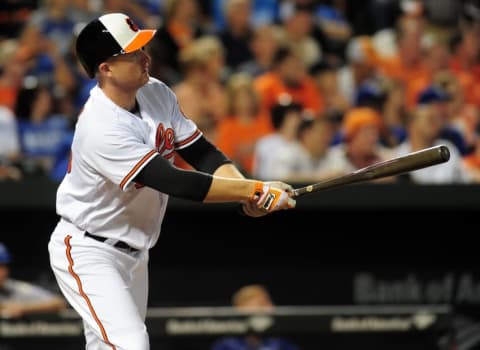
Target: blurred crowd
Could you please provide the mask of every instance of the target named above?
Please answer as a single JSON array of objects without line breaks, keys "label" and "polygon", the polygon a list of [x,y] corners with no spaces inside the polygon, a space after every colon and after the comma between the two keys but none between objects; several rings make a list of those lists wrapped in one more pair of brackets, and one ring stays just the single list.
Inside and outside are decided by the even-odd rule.
[{"label": "blurred crowd", "polygon": [[[74,45],[76,36],[86,22],[103,13],[125,12],[142,28],[158,28],[154,41],[146,48],[151,57],[151,76],[162,80],[174,90],[185,115],[195,121],[205,136],[232,159],[245,175],[261,179],[277,179],[292,182],[311,182],[347,173],[380,161],[443,143],[449,147],[452,159],[447,163],[382,181],[407,181],[424,184],[471,183],[480,182],[480,1],[469,0],[206,0],[3,0],[0,9],[0,179],[19,180],[27,176],[45,175],[59,182],[66,172],[75,123],[80,111],[96,81],[87,76],[75,58]],[[177,156],[176,165],[188,169],[189,165]]]},{"label": "blurred crowd", "polygon": [[[65,310],[67,306],[66,301],[59,295],[42,286],[29,282],[11,278],[10,273],[11,256],[9,251],[4,244],[0,241],[0,319],[7,318],[19,318],[34,314],[39,314],[56,313]],[[4,348],[2,342],[0,342],[0,349],[10,349],[10,347]]]}]

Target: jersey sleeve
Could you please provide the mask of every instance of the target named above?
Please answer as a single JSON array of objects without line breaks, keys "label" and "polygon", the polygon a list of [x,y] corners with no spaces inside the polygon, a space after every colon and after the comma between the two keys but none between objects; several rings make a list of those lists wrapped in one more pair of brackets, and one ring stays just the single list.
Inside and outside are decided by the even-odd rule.
[{"label": "jersey sleeve", "polygon": [[156,151],[143,142],[141,135],[133,129],[121,125],[115,127],[104,133],[100,137],[98,133],[92,139],[92,143],[89,147],[90,151],[88,154],[91,162],[99,174],[105,177],[118,186],[124,191],[126,191],[134,178],[148,163],[151,160],[159,154]]},{"label": "jersey sleeve", "polygon": [[176,96],[171,90],[170,99],[172,106],[172,124],[175,134],[175,148],[176,150],[184,148],[188,146],[194,142],[199,139],[202,133],[194,122],[183,114],[179,105]]}]

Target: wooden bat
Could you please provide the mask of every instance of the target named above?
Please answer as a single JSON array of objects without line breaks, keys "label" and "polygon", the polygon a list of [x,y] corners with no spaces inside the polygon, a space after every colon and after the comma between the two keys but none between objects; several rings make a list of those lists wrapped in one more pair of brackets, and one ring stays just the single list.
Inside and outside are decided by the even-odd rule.
[{"label": "wooden bat", "polygon": [[363,168],[342,176],[336,177],[300,188],[294,189],[292,197],[297,198],[306,194],[314,192],[338,187],[350,184],[369,181],[375,179],[401,174],[446,162],[450,159],[450,150],[444,145],[440,145],[414,152],[388,160],[376,163],[367,167]]}]

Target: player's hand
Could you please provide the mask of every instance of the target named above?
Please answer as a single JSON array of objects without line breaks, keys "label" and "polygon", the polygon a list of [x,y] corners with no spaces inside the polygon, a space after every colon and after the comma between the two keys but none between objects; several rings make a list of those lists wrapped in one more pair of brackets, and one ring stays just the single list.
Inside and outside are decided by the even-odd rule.
[{"label": "player's hand", "polygon": [[[242,202],[239,211],[240,214],[252,217],[261,217],[267,215],[270,211],[264,209],[258,206],[257,202],[259,201],[262,191],[263,193],[263,184],[270,186],[271,187],[283,190],[287,192],[290,197],[293,192],[293,188],[291,185],[278,181],[272,181],[270,182],[264,182],[260,187],[260,182],[258,186],[262,189],[256,194],[254,194],[250,200]],[[295,201],[291,197],[290,202],[290,208],[295,207]]]},{"label": "player's hand", "polygon": [[248,200],[250,201],[245,201],[241,203],[240,211],[239,211],[241,215],[245,215],[251,217],[260,217],[264,216],[268,214],[269,213],[257,207],[256,202],[252,200]]},{"label": "player's hand", "polygon": [[258,183],[254,194],[252,195],[251,200],[255,205],[258,210],[264,213],[269,213],[283,209],[290,209],[295,207],[296,201],[292,198],[293,192],[293,188],[289,185],[282,182],[274,181],[276,182],[268,182]]}]

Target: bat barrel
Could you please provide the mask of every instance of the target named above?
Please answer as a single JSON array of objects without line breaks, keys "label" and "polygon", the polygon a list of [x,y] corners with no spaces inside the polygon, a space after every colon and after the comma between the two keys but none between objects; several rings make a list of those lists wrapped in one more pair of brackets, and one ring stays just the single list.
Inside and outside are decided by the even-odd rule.
[{"label": "bat barrel", "polygon": [[439,151],[441,159],[445,162],[447,162],[450,158],[450,152],[447,146],[441,145],[442,146],[438,146]]},{"label": "bat barrel", "polygon": [[428,167],[434,165],[446,162],[450,159],[450,150],[444,145],[440,145],[414,152],[395,158],[374,164],[345,175],[326,180],[318,183],[296,189],[293,192],[293,197],[298,197],[308,193],[329,189],[355,183],[369,181],[375,179],[402,174],[408,172]]}]

